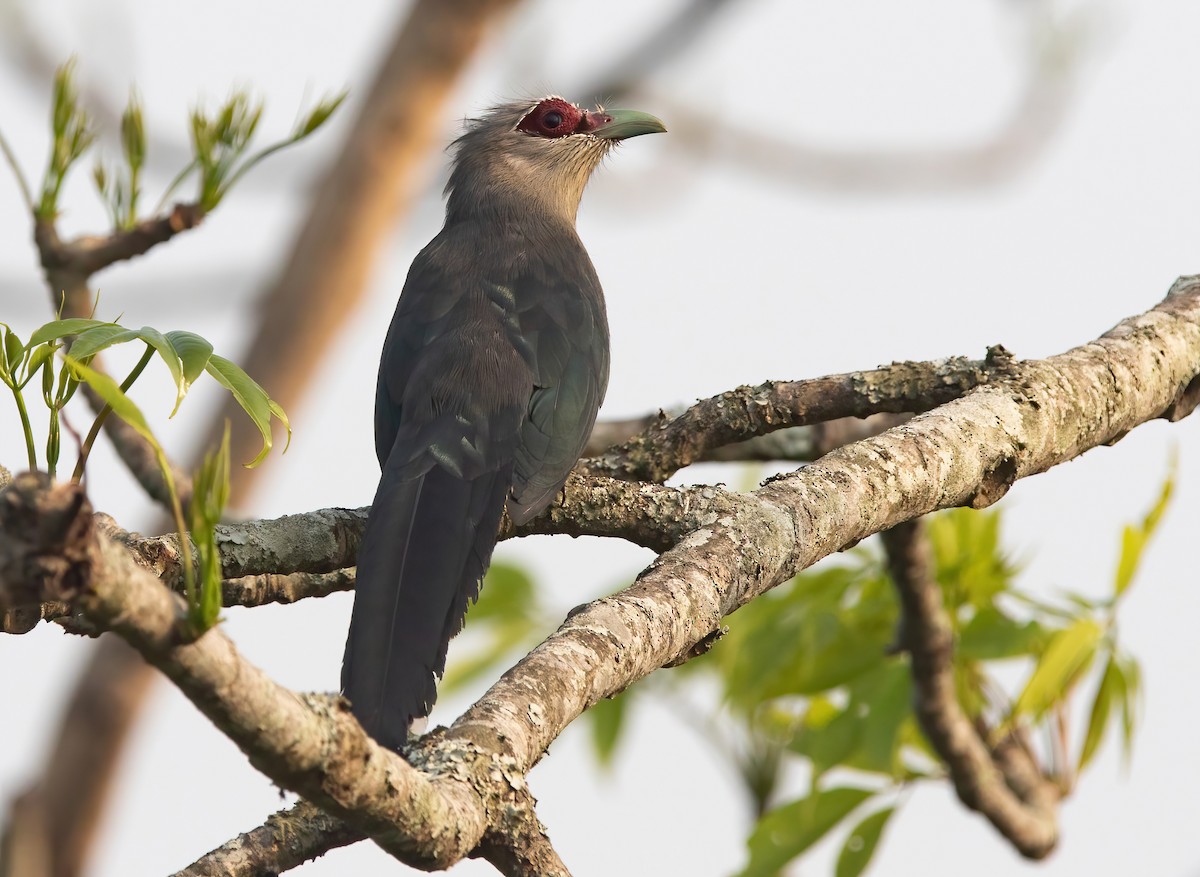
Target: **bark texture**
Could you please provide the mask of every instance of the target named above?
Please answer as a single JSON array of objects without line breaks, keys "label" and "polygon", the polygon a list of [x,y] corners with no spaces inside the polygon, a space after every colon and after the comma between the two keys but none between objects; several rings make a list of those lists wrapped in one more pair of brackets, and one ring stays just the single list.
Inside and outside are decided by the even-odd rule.
[{"label": "bark texture", "polygon": [[[287,692],[246,661],[219,628],[192,642],[185,638],[180,599],[167,588],[179,569],[167,540],[132,540],[92,513],[79,489],[20,474],[0,499],[0,594],[22,593],[71,602],[90,626],[117,633],[165,673],[271,779],[312,802],[401,859],[419,867],[445,867],[467,855],[484,855],[506,874],[560,867],[533,812],[524,777],[564,728],[588,707],[662,667],[685,661],[720,628],[723,617],[827,555],[937,509],[965,505],[982,508],[1000,499],[1016,479],[1039,473],[1099,445],[1110,444],[1149,419],[1185,417],[1200,401],[1200,278],[1182,278],[1158,307],[1123,322],[1095,341],[1043,361],[993,361],[982,384],[880,435],[835,450],[795,472],[770,479],[753,493],[739,494],[713,487],[675,489],[652,483],[633,483],[577,474],[538,525],[539,532],[593,532],[639,538],[664,550],[629,589],[575,610],[552,636],[517,664],[454,724],[410,743],[403,759],[374,745],[336,698]],[[1045,855],[1058,837],[1052,814],[1027,833],[1007,804],[992,808],[986,800],[1005,783],[1022,807],[1040,817],[1054,805],[1007,740],[984,763],[957,741],[961,728],[929,696],[921,717],[932,738],[941,737],[960,797],[980,810],[1028,856]],[[223,531],[227,576],[330,571],[347,566],[361,513],[328,511]],[[905,600],[907,612],[923,615],[936,635],[937,609]],[[935,679],[942,651],[934,636],[926,666]],[[315,832],[309,850],[331,843],[328,832]],[[921,558],[908,558],[913,581]]]}]

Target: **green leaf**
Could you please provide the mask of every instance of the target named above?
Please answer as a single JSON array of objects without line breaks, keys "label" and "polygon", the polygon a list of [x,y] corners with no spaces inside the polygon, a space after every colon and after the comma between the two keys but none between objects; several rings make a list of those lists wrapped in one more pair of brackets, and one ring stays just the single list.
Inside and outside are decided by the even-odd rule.
[{"label": "green leaf", "polygon": [[135,90],[131,90],[128,104],[121,118],[121,142],[127,164],[135,174],[141,168],[144,163],[146,151],[146,139],[142,104],[139,96]]},{"label": "green leaf", "polygon": [[177,330],[165,333],[165,337],[170,343],[180,359],[184,384],[189,387],[204,370],[213,352],[213,346],[204,338],[191,332]]},{"label": "green leaf", "polygon": [[52,370],[52,361],[56,348],[49,344],[42,344],[33,348],[25,368],[25,373],[21,384],[23,388],[40,370],[44,369],[48,372]]},{"label": "green leaf", "polygon": [[5,327],[4,334],[4,352],[7,365],[6,374],[14,373],[22,359],[25,351],[25,347],[18,336],[12,330]]},{"label": "green leaf", "polygon": [[40,327],[31,336],[28,346],[31,346],[71,335],[77,335],[87,330],[102,326],[115,326],[123,331],[123,328],[114,323],[87,318],[69,318],[49,322]]},{"label": "green leaf", "polygon": [[[42,377],[42,384],[41,388],[44,401],[48,408],[54,408],[54,372],[53,363],[49,363],[43,370]],[[60,371],[60,383],[64,378],[64,376],[70,374],[70,369],[68,364],[64,362],[61,366]],[[46,345],[48,348],[52,345]]]},{"label": "green leaf", "polygon": [[52,117],[52,145],[46,171],[43,178],[41,196],[35,212],[40,219],[50,219],[56,215],[58,196],[69,169],[90,146],[95,138],[87,114],[80,106],[73,78],[74,64],[73,59],[57,69],[54,81]]},{"label": "green leaf", "polygon": [[167,367],[177,391],[175,406],[171,413],[171,417],[176,413],[190,386],[190,381],[185,380],[180,357],[170,339],[151,327],[144,327],[136,330],[126,329],[114,323],[105,323],[86,329],[79,333],[71,346],[71,354],[73,358],[84,361],[98,353],[115,345],[135,340],[140,340],[153,347]]},{"label": "green leaf", "polygon": [[1122,535],[1122,543],[1114,583],[1114,597],[1119,598],[1127,591],[1135,576],[1141,561],[1144,550],[1166,511],[1174,489],[1176,464],[1173,458],[1168,473],[1160,489],[1159,497],[1139,525],[1126,525]]},{"label": "green leaf", "polygon": [[1124,593],[1132,582],[1147,540],[1141,529],[1126,524],[1122,533],[1121,548],[1114,583],[1114,595],[1119,596]]},{"label": "green leaf", "polygon": [[790,751],[808,758],[811,762],[814,778],[818,778],[831,769],[844,763],[859,745],[863,730],[863,722],[853,702],[842,708],[835,707],[827,698],[813,697],[797,732],[788,745]]},{"label": "green leaf", "polygon": [[538,606],[537,589],[533,579],[526,570],[510,563],[496,561],[488,569],[476,604],[470,608],[468,617],[473,629],[479,624],[498,621],[503,622],[526,619],[536,615]]},{"label": "green leaf", "polygon": [[895,660],[884,667],[879,677],[861,690],[855,689],[852,702],[866,707],[866,715],[863,723],[860,749],[861,759],[852,760],[851,765],[862,769],[894,774],[899,770],[900,730],[904,721],[911,713],[912,686],[910,673],[906,662]]},{"label": "green leaf", "polygon": [[850,695],[845,707],[840,708],[827,698],[818,695],[812,698],[788,747],[790,751],[810,759],[815,779],[834,768],[845,767],[894,776],[902,772],[899,756],[901,741],[900,731],[905,720],[911,713],[911,680],[906,663],[893,660],[850,684]]},{"label": "green leaf", "polygon": [[1031,676],[1014,707],[1014,713],[1037,718],[1065,697],[1074,682],[1093,660],[1103,633],[1101,626],[1091,617],[1083,617],[1054,635],[1038,662]]},{"label": "green leaf", "polygon": [[1018,622],[994,606],[989,606],[978,610],[967,624],[961,630],[956,650],[956,659],[989,661],[1042,653],[1053,632],[1036,621]]},{"label": "green leaf", "polygon": [[884,662],[886,648],[893,638],[898,610],[892,585],[874,565],[840,565],[807,572],[765,599],[755,601],[730,618],[730,636],[722,648],[725,689],[733,706],[743,711],[752,711],[765,699],[795,694],[812,695],[837,687],[874,670]]},{"label": "green leaf", "polygon": [[190,536],[197,549],[200,573],[199,587],[191,589],[187,595],[189,621],[194,635],[198,635],[209,629],[218,621],[222,602],[222,572],[220,555],[215,533],[228,501],[230,486],[230,431],[227,420],[222,440],[216,452],[207,454],[193,480],[193,495],[189,510]]},{"label": "green leaf", "polygon": [[927,530],[934,553],[938,581],[944,591],[947,607],[953,610],[965,604],[980,608],[990,605],[996,596],[1010,589],[1017,569],[1005,556],[1000,548],[1001,514],[996,511],[982,512],[969,509],[953,509],[929,517]]},{"label": "green leaf", "polygon": [[1115,654],[1110,656],[1096,691],[1091,708],[1085,737],[1078,763],[1077,772],[1082,772],[1092,759],[1102,742],[1108,726],[1112,705],[1115,700],[1123,696],[1124,685],[1117,667]]},{"label": "green leaf", "polygon": [[876,793],[870,790],[847,787],[840,787],[818,792],[770,811],[760,819],[748,841],[750,860],[739,877],[776,877],[780,869],[812,846],[861,804]]},{"label": "green leaf", "polygon": [[222,357],[211,355],[204,369],[231,393],[258,429],[263,440],[263,445],[258,455],[246,466],[252,468],[260,464],[271,450],[273,439],[271,428],[271,416],[276,416],[283,424],[290,440],[291,431],[290,424],[280,407],[272,402],[263,388],[252,379],[239,367]]},{"label": "green leaf", "polygon": [[1117,693],[1122,712],[1123,755],[1127,762],[1132,753],[1132,745],[1137,723],[1141,693],[1141,673],[1139,664],[1130,656],[1119,656],[1115,663],[1119,681]]},{"label": "green leaf", "polygon": [[70,353],[73,358],[79,361],[87,362],[91,357],[104,350],[115,345],[137,339],[137,333],[114,323],[104,323],[84,330],[78,333],[71,345]]},{"label": "green leaf", "polygon": [[608,699],[602,699],[588,709],[585,715],[589,721],[590,736],[597,759],[602,766],[607,768],[612,765],[624,723],[628,693],[623,693]]},{"label": "green leaf", "polygon": [[852,830],[844,845],[837,861],[835,877],[858,877],[869,865],[887,823],[894,812],[894,807],[888,807],[867,816]]},{"label": "green leaf", "polygon": [[333,97],[321,100],[297,125],[292,134],[292,139],[297,141],[308,136],[321,127],[346,99],[348,92],[343,92]]},{"label": "green leaf", "polygon": [[169,339],[151,327],[145,326],[135,332],[137,337],[154,348],[169,370],[177,392],[175,404],[169,416],[173,417],[177,412],[190,387],[190,382],[186,381],[184,377],[180,356]]}]

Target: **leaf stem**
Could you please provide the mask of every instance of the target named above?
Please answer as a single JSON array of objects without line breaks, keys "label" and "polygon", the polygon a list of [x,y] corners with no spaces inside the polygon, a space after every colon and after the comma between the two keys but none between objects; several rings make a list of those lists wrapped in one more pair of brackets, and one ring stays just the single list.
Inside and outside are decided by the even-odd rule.
[{"label": "leaf stem", "polygon": [[[183,557],[183,566],[185,586],[189,608],[196,603],[195,591],[196,587],[190,536],[172,473],[171,466],[160,446],[155,443],[154,448],[158,464],[166,486],[171,503],[172,514],[179,537],[180,550]],[[142,361],[147,361],[148,357],[144,356]],[[192,630],[193,634],[203,632]]]},{"label": "leaf stem", "polygon": [[29,468],[32,472],[37,469],[36,450],[31,425],[22,392],[14,385],[10,385],[19,413],[26,442]]},{"label": "leaf stem", "polygon": [[194,159],[183,168],[169,184],[155,207],[152,215],[158,216],[166,207],[167,203],[174,192],[194,169],[199,165]]},{"label": "leaf stem", "polygon": [[[104,423],[113,410],[107,402],[97,416],[85,439],[80,451],[76,466],[72,475],[72,482],[77,483],[82,479],[86,462],[93,446]],[[156,350],[151,345],[147,344],[146,350],[140,359],[120,386],[121,392],[127,392],[151,360]],[[165,462],[164,457],[162,468],[174,502],[178,505],[178,500],[174,496],[174,489],[170,476],[169,467]]]},{"label": "leaf stem", "polygon": [[253,155],[245,161],[227,178],[217,194],[218,199],[222,198],[245,174],[268,157],[298,142],[300,137],[294,136],[270,146]]}]

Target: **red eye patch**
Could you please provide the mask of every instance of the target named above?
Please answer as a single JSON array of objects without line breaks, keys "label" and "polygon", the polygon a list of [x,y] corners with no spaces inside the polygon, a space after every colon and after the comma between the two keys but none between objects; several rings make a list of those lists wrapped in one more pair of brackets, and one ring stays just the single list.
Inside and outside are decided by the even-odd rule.
[{"label": "red eye patch", "polygon": [[521,120],[517,127],[520,131],[547,138],[556,138],[569,135],[576,132],[585,114],[579,109],[561,98],[548,98],[543,100]]}]

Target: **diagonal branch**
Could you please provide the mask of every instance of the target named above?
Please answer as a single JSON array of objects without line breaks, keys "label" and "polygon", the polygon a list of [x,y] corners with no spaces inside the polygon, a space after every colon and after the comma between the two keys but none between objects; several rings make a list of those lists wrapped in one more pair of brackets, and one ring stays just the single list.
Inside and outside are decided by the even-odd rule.
[{"label": "diagonal branch", "polygon": [[783,137],[746,125],[732,124],[710,112],[672,102],[666,95],[655,94],[655,104],[671,122],[674,144],[705,158],[714,158],[771,181],[771,185],[790,184],[818,191],[887,193],[896,192],[949,191],[997,184],[1023,170],[1044,153],[1062,127],[1077,95],[1076,78],[1087,46],[1076,16],[1054,16],[1050,3],[1026,3],[1026,59],[1017,99],[989,134],[973,142],[908,149],[882,147],[862,149],[839,148]]},{"label": "diagonal branch", "polygon": [[588,470],[621,479],[661,482],[689,464],[708,458],[712,450],[781,429],[850,417],[864,417],[879,413],[901,413],[927,410],[959,396],[988,379],[989,374],[1001,374],[1011,366],[1012,356],[1001,346],[990,348],[987,359],[981,362],[958,357],[936,362],[903,362],[877,369],[793,382],[768,382],[755,387],[741,387],[698,403],[674,419],[653,426],[587,463]]},{"label": "diagonal branch", "polygon": [[[1115,441],[1141,423],[1160,417],[1175,420],[1191,412],[1200,396],[1200,278],[1183,278],[1157,308],[1124,321],[1097,341],[1046,360],[1012,363],[1005,375],[881,435],[837,450],[812,465],[769,481],[751,495],[704,487],[691,494],[654,485],[606,483],[619,496],[682,497],[719,504],[721,511],[694,511],[680,498],[690,529],[625,591],[574,611],[557,632],[515,666],[449,729],[428,735],[408,749],[405,762],[374,745],[340,702],[321,696],[298,696],[277,685],[242,658],[220,629],[190,643],[181,640],[179,599],[122,544],[102,533],[77,487],[51,487],[31,474],[19,476],[0,499],[0,593],[38,582],[47,598],[74,600],[92,625],[117,632],[160,669],[269,777],[361,831],[404,862],[439,868],[485,848],[503,827],[506,808],[523,806],[526,774],[566,726],[591,705],[687,655],[733,611],[816,561],[864,538],[941,508],[963,505],[983,507],[999,499],[1013,482]],[[592,515],[598,481],[575,477],[583,498],[569,487],[549,518]]]},{"label": "diagonal branch", "polygon": [[64,241],[59,237],[55,222],[39,218],[35,226],[35,237],[42,265],[52,286],[65,289],[70,283],[56,283],[55,277],[88,279],[97,272],[118,262],[132,259],[145,254],[157,245],[167,242],[178,234],[196,227],[204,220],[205,213],[197,203],[177,203],[168,213],[138,222],[132,228],[116,230],[106,235],[94,236],[90,235]]},{"label": "diagonal branch", "polygon": [[1041,472],[1097,446],[1117,440],[1135,426],[1155,418],[1177,419],[1191,410],[1200,385],[1200,278],[1183,278],[1157,308],[1121,323],[1099,340],[1048,360],[1016,363],[1010,375],[879,436],[836,450],[812,465],[767,483],[735,511],[699,528],[658,559],[628,590],[585,606],[509,672],[453,725],[448,734],[509,755],[521,769],[532,767],[562,730],[589,706],[682,657],[738,607],[824,557],[876,533],[935,510],[962,505],[982,507],[999,499],[1015,479]]},{"label": "diagonal branch", "polygon": [[333,849],[363,840],[363,835],[303,799],[292,807],[274,814],[261,826],[243,834],[206,854],[183,870],[177,872],[171,877],[256,877],[267,874],[278,874],[296,867]]},{"label": "diagonal branch", "polygon": [[592,85],[581,90],[580,96],[593,102],[605,102],[621,99],[675,58],[697,44],[698,38],[718,20],[719,15],[730,4],[732,0],[690,0],[676,9],[670,17],[613,61]]},{"label": "diagonal branch", "polygon": [[[1041,858],[1053,850],[1059,836],[1055,811],[1059,796],[1057,789],[1027,757],[1019,760],[992,751],[958,702],[953,667],[953,634],[933,569],[931,549],[919,519],[900,524],[882,534],[892,578],[899,595],[903,614],[901,646],[910,654],[914,687],[914,712],[928,740],[947,767],[959,799],[969,808],[981,814],[1026,857]],[[1010,754],[1020,750],[1011,746],[1004,751]]]}]

